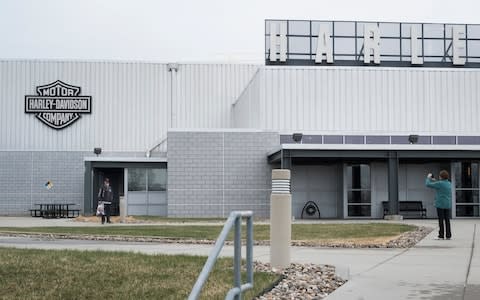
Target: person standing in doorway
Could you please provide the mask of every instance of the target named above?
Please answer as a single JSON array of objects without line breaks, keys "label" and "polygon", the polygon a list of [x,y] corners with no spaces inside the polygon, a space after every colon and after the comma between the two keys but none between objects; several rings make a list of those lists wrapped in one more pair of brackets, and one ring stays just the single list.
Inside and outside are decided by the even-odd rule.
[{"label": "person standing in doorway", "polygon": [[104,205],[104,212],[101,216],[102,225],[103,223],[104,225],[105,221],[110,224],[110,207],[112,203],[113,197],[113,193],[112,188],[110,184],[109,178],[105,178],[104,182],[98,193],[98,198]]},{"label": "person standing in doorway", "polygon": [[437,239],[442,239],[446,238],[448,240],[452,238],[450,222],[452,200],[451,191],[451,184],[449,180],[449,174],[446,170],[442,170],[439,174],[439,180],[435,180],[430,172],[428,175],[425,182],[426,186],[436,190],[434,206],[435,206],[437,210],[439,226],[439,231]]}]

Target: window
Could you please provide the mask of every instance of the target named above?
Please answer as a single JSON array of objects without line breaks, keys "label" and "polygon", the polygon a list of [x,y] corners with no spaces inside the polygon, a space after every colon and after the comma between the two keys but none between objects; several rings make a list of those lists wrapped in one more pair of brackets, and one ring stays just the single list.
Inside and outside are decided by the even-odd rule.
[{"label": "window", "polygon": [[479,212],[480,206],[479,196],[480,192],[479,181],[479,162],[455,162],[453,166],[455,182],[455,198],[456,216],[461,217],[476,217],[480,216]]},{"label": "window", "polygon": [[146,180],[147,176],[146,169],[140,168],[129,168],[128,171],[128,191],[146,191]]},{"label": "window", "polygon": [[166,191],[167,185],[167,169],[153,168],[154,169],[140,168],[128,168],[128,191]]},{"label": "window", "polygon": [[148,169],[147,175],[148,179],[148,190],[151,191],[166,191],[167,183],[167,170],[165,169]]},{"label": "window", "polygon": [[370,170],[370,166],[367,164],[356,164],[347,166],[347,197],[348,217],[367,217],[371,216],[371,191]]}]

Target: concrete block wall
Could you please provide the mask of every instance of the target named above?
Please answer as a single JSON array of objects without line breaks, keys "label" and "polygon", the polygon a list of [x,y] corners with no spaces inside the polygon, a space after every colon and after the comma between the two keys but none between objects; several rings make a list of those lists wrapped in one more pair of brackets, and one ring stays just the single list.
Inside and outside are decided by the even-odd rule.
[{"label": "concrete block wall", "polygon": [[168,217],[227,217],[232,210],[253,210],[255,216],[264,217],[269,216],[269,200],[271,188],[271,167],[267,162],[267,153],[279,145],[279,133],[271,132],[210,131],[170,131],[168,135]]},{"label": "concrete block wall", "polygon": [[[43,152],[23,151],[19,152],[9,151],[0,151],[0,215],[22,215],[29,214],[29,209],[33,208],[35,203],[75,203],[79,204],[79,208],[83,210],[84,190],[84,164],[83,159],[86,154],[85,152]],[[48,181],[52,181],[53,185],[52,189],[47,189],[44,184]]]}]

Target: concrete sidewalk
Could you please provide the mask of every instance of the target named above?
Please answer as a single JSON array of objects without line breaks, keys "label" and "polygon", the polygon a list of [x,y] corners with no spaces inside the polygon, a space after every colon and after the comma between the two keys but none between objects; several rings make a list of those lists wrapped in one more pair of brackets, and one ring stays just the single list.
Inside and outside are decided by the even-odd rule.
[{"label": "concrete sidewalk", "polygon": [[[480,300],[480,225],[480,220],[452,220],[453,240],[434,240],[437,229],[414,247],[409,249],[350,249],[303,247],[292,247],[292,261],[302,263],[330,264],[336,266],[338,274],[350,281],[326,298],[330,300],[345,299],[457,299]],[[213,247],[211,245],[137,243],[101,241],[69,240],[49,240],[32,238],[0,237],[0,246],[5,247],[56,249],[102,250],[115,251],[131,251],[152,254],[179,254],[208,255]],[[74,222],[70,220],[47,220],[32,218],[22,218],[16,219],[0,218],[0,226],[48,226],[99,226],[97,224]],[[254,259],[265,262],[270,261],[269,246],[254,246]],[[436,220],[410,220],[402,222],[432,227],[436,225]],[[221,254],[223,256],[233,256],[233,247],[225,246]],[[344,223],[350,222],[344,219]]]},{"label": "concrete sidewalk", "polygon": [[453,220],[452,225],[453,240],[434,240],[438,233],[437,228],[414,247],[392,257],[384,262],[351,277],[346,284],[327,297],[328,300],[347,299],[451,299],[480,300],[480,229],[480,220]]}]

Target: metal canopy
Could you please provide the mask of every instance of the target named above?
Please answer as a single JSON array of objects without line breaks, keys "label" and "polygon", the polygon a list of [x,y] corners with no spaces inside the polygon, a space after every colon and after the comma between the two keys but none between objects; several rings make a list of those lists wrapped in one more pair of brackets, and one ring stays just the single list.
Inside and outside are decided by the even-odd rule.
[{"label": "metal canopy", "polygon": [[324,149],[303,149],[299,148],[293,149],[285,149],[283,148],[268,155],[268,163],[273,164],[280,163],[281,168],[290,169],[293,163],[300,164],[312,164],[318,161],[325,162],[333,161],[342,162],[352,162],[382,160],[388,164],[388,193],[389,211],[395,214],[399,214],[399,194],[398,171],[400,162],[424,162],[480,159],[480,150],[437,150],[433,149],[413,150],[401,150],[385,149],[381,150],[355,149],[344,150]]},{"label": "metal canopy", "polygon": [[281,149],[267,156],[269,164],[279,163],[283,163],[283,161],[298,158],[308,158],[333,159],[331,158],[348,160],[353,159],[355,160],[370,159],[376,160],[381,159],[388,159],[394,152],[396,157],[400,160],[430,159],[435,160],[476,159],[480,159],[480,150],[329,150],[325,150],[319,149],[315,150],[309,149]]}]

